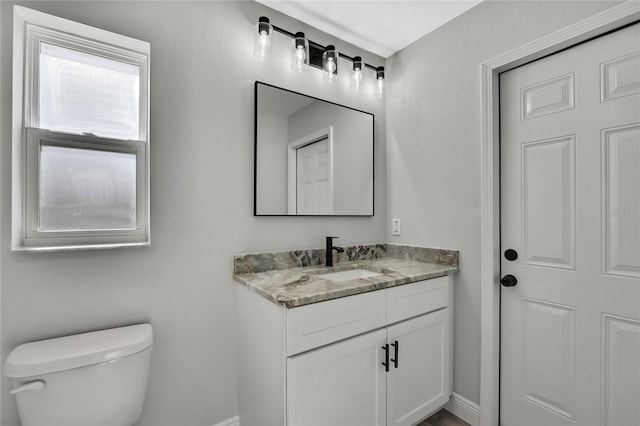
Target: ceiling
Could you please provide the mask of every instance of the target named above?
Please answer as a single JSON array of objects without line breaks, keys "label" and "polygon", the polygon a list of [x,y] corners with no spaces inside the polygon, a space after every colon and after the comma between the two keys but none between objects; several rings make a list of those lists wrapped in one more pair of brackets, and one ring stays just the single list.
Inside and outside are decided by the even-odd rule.
[{"label": "ceiling", "polygon": [[[258,2],[308,24],[347,42],[386,58],[481,2],[482,0],[363,0],[358,1],[352,0],[257,0]],[[296,28],[285,28],[295,33]],[[277,22],[271,22],[277,26]]]}]

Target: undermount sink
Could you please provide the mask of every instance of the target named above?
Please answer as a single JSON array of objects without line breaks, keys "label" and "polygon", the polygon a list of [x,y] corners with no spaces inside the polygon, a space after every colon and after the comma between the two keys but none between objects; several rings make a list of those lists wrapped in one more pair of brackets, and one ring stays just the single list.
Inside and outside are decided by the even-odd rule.
[{"label": "undermount sink", "polygon": [[321,273],[320,277],[326,279],[336,282],[340,282],[347,281],[364,278],[368,278],[383,275],[380,273],[364,269],[353,269],[351,270],[322,274]]}]

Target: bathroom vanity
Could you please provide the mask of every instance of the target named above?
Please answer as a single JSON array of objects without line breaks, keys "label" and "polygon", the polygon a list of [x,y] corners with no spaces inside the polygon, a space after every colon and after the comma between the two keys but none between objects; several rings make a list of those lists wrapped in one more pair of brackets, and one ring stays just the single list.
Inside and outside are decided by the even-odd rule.
[{"label": "bathroom vanity", "polygon": [[[286,262],[266,262],[252,258],[255,268],[247,267],[246,257],[235,265],[234,279],[242,284],[237,287],[239,322],[239,404],[241,425],[414,425],[446,403],[452,392],[452,274],[458,270],[457,252],[443,251],[446,264],[413,260],[401,246],[384,245],[377,258],[348,261],[349,252],[331,268],[315,265],[287,267]],[[314,257],[282,254],[280,258],[299,260]],[[261,271],[266,263],[281,269]],[[403,257],[389,257],[387,251],[394,255],[404,251]],[[410,252],[432,249],[411,248]]]}]

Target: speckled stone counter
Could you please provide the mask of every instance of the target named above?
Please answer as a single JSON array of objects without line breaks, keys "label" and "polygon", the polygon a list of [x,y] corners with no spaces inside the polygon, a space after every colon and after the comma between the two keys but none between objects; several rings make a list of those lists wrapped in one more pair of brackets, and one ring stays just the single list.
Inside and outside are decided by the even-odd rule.
[{"label": "speckled stone counter", "polygon": [[[234,257],[234,280],[244,285],[254,292],[279,305],[289,308],[405,284],[452,274],[458,271],[458,251],[386,244],[345,247],[345,253],[334,257],[335,267],[324,267],[324,249],[283,252],[259,253],[238,255]],[[323,278],[324,274],[353,269],[364,269],[382,274],[376,276],[339,282]]]}]

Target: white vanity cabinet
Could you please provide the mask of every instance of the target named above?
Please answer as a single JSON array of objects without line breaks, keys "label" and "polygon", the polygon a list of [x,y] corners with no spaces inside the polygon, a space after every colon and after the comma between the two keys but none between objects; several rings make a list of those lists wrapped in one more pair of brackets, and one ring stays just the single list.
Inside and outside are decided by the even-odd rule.
[{"label": "white vanity cabinet", "polygon": [[450,312],[447,308],[390,326],[387,330],[388,342],[398,342],[399,352],[397,367],[392,363],[391,369],[387,375],[387,425],[410,425],[415,424],[447,402],[451,394],[450,359]]},{"label": "white vanity cabinet", "polygon": [[251,292],[243,286],[238,286],[239,320],[239,399],[241,426],[256,425],[361,425],[366,426],[415,424],[446,403],[451,395],[451,320],[452,280],[450,276],[437,278],[288,309],[277,305]]},{"label": "white vanity cabinet", "polygon": [[289,425],[347,425],[382,426],[386,424],[386,388],[387,374],[380,364],[385,360],[381,349],[386,341],[386,331],[381,329],[292,357],[287,360],[287,417]]}]

